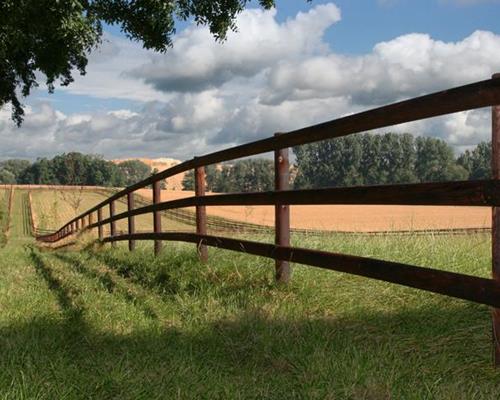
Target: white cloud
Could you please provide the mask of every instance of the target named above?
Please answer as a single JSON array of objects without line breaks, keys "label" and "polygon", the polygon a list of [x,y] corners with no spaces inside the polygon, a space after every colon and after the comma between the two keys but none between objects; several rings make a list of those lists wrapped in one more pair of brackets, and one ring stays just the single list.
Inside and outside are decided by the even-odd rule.
[{"label": "white cloud", "polygon": [[327,50],[327,45],[321,40],[325,30],[340,19],[340,10],[333,4],[325,4],[316,7],[306,13],[300,13],[294,18],[280,25],[276,20],[276,10],[263,11],[258,9],[248,10],[239,15],[237,23],[238,31],[229,33],[226,43],[216,43],[206,27],[192,27],[185,30],[176,38],[173,48],[165,55],[157,55],[151,62],[134,69],[131,74],[149,83],[158,90],[168,92],[191,92],[219,86],[238,77],[252,77],[283,60],[300,59],[308,55]]},{"label": "white cloud", "polygon": [[[422,33],[410,33],[375,45],[369,53],[354,56],[335,53],[324,39],[326,30],[340,20],[340,10],[332,3],[316,6],[281,23],[276,20],[276,11],[247,10],[238,17],[238,32],[230,33],[226,42],[217,44],[206,28],[192,25],[177,36],[172,49],[161,55],[149,53],[125,39],[110,36],[100,52],[92,55],[88,76],[78,79],[66,92],[102,98],[130,99],[142,102],[142,109],[121,109],[64,115],[44,102],[28,111],[25,123],[20,130],[13,127],[8,110],[0,110],[0,157],[19,156],[35,157],[73,150],[102,154],[107,157],[144,156],[168,156],[184,159],[236,144],[271,136],[275,132],[296,129],[403,99],[488,78],[500,69],[500,36],[491,32],[477,31],[457,42],[442,42]],[[386,129],[441,137],[460,149],[487,139],[490,133],[488,112],[479,110],[393,127]]]},{"label": "white cloud", "polygon": [[90,55],[86,75],[81,76],[75,71],[74,75],[75,80],[70,86],[60,86],[57,90],[72,94],[89,96],[102,99],[112,98],[144,102],[149,101],[167,101],[172,97],[167,94],[158,91],[149,85],[139,80],[131,78],[126,72],[138,67],[153,57],[152,53],[144,49],[139,45],[124,38],[105,33],[102,46]]}]

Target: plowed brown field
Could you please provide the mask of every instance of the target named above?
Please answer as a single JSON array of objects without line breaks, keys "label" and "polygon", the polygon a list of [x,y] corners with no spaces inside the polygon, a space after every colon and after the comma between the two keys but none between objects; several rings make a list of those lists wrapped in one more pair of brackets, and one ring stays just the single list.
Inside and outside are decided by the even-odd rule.
[{"label": "plowed brown field", "polygon": [[[455,229],[486,228],[491,227],[491,209],[487,207],[449,207],[427,206],[385,206],[371,205],[367,206],[349,205],[323,205],[319,206],[291,206],[291,224],[293,228],[344,231],[370,232],[393,231],[430,230]],[[270,206],[213,206],[206,209],[208,214],[233,220],[270,226],[274,225],[274,208]],[[194,191],[176,191],[162,190],[162,201],[165,201],[194,196]],[[143,189],[137,192],[147,198],[151,199],[151,190]]]}]

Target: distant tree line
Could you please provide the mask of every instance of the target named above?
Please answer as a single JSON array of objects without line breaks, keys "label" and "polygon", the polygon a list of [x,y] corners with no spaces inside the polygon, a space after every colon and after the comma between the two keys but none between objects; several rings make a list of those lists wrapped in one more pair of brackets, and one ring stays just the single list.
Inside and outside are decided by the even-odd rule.
[{"label": "distant tree line", "polygon": [[426,137],[415,137],[410,134],[387,133],[383,135],[361,134],[298,146],[293,149],[296,159],[297,174],[294,186],[298,188],[409,183],[477,179],[486,179],[490,178],[491,143],[481,143],[472,150],[467,150],[456,158],[451,146],[441,139]]},{"label": "distant tree line", "polygon": [[[451,146],[441,139],[426,137],[415,137],[410,134],[387,133],[383,135],[361,134],[304,145],[293,148],[295,159],[293,168],[294,188],[302,188],[442,181],[449,180],[489,179],[491,175],[491,143],[483,142],[456,157]],[[51,159],[41,158],[32,163],[26,160],[8,160],[0,162],[0,184],[39,184],[56,185],[127,186],[151,176],[150,167],[137,159],[116,164],[101,157],[73,152],[56,156]],[[240,161],[206,167],[207,190],[215,192],[242,192],[274,190],[274,162],[269,159],[246,159]],[[182,187],[186,190],[194,190],[194,175],[191,170],[185,176]]]},{"label": "distant tree line", "polygon": [[[213,192],[239,192],[264,191],[273,190],[274,186],[274,164],[272,160],[264,159],[248,159],[229,164],[216,165],[211,165],[205,168],[206,178],[206,190]],[[182,183],[184,190],[194,190],[194,172],[191,170],[186,173]]]},{"label": "distant tree line", "polygon": [[[383,135],[360,134],[299,146],[292,149],[295,155],[293,187],[299,189],[305,188],[406,183],[477,179],[488,179],[491,175],[491,143],[482,142],[473,149],[467,150],[456,158],[451,146],[443,140],[429,137],[415,137],[410,134],[387,133]],[[215,192],[245,192],[274,189],[274,165],[272,160],[262,159],[249,159],[228,164],[206,167],[207,190]],[[194,190],[194,175],[192,171],[186,174],[183,183],[184,190]]]},{"label": "distant tree line", "polygon": [[0,162],[0,184],[29,184],[62,185],[101,186],[120,187],[130,185],[151,175],[150,167],[138,160],[125,161],[119,164],[104,160],[102,157],[74,152],[56,156],[51,159],[41,158],[32,163],[26,160],[9,160]]}]

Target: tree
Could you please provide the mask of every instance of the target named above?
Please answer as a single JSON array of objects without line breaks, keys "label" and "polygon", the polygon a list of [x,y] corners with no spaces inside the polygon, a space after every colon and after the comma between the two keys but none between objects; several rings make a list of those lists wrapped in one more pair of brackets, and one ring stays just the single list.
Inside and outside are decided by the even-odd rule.
[{"label": "tree", "polygon": [[2,168],[1,170],[0,168],[0,184],[15,184],[16,182],[15,176],[11,172],[7,170]]},{"label": "tree", "polygon": [[[296,157],[297,176],[294,184],[295,188],[389,184],[435,181],[458,180],[468,179],[469,171],[456,161],[452,148],[444,141],[436,138],[422,137],[415,138],[410,134],[387,133],[382,135],[366,134],[360,135],[354,135],[298,146],[293,149]],[[483,153],[487,155],[487,150],[481,149],[476,156],[478,165],[482,165]]]},{"label": "tree", "polygon": [[[250,159],[246,160],[238,161],[233,164],[217,165],[210,165],[205,167],[206,181],[206,190],[213,192],[241,192],[264,191],[271,190],[274,186],[274,165],[273,161],[265,159]],[[184,190],[194,190],[194,170],[186,172],[182,182]]]},{"label": "tree", "polygon": [[[53,92],[57,80],[63,85],[72,84],[74,71],[85,74],[89,54],[100,45],[103,32],[102,23],[120,26],[122,31],[129,39],[141,42],[145,48],[161,52],[166,51],[172,44],[176,20],[186,21],[192,20],[201,25],[207,25],[217,41],[225,39],[228,29],[235,29],[235,17],[248,6],[249,0],[179,0],[173,1],[143,0],[3,0],[0,3],[0,78],[0,107],[10,103],[12,107],[12,119],[20,126],[23,120],[24,112],[18,93],[25,97],[29,95],[32,89],[39,85],[40,71],[46,78],[46,82],[49,92]],[[268,9],[274,6],[274,0],[259,0],[260,7]]]},{"label": "tree", "polygon": [[491,157],[492,151],[491,146],[491,142],[481,142],[472,150],[467,150],[457,158],[457,163],[469,172],[469,179],[475,180],[476,179],[491,179],[492,170],[491,165]]},{"label": "tree", "polygon": [[118,168],[121,172],[124,177],[124,186],[128,186],[143,180],[151,175],[151,168],[143,162],[139,160],[128,160],[119,163]]},{"label": "tree", "polygon": [[237,162],[231,165],[224,165],[218,173],[219,176],[213,188],[214,192],[244,192],[265,191],[272,190],[274,186],[274,164],[272,160],[262,159],[250,159]]},{"label": "tree", "polygon": [[440,139],[428,137],[418,137],[415,142],[416,146],[417,159],[416,168],[416,173],[420,182],[446,181],[453,180],[460,180],[467,179],[468,173],[466,169],[456,163],[452,148],[444,141]]},{"label": "tree", "polygon": [[109,186],[120,187],[124,185],[125,177],[118,167],[112,162],[104,160],[100,157],[92,155],[86,155],[75,152],[55,156],[51,161],[45,158],[39,159],[34,163],[24,170],[18,179],[19,183],[30,184],[62,185],[93,186]]},{"label": "tree", "polygon": [[296,157],[296,163],[298,170],[294,185],[297,188],[304,188],[334,186],[348,186],[357,185],[362,183],[362,177],[360,173],[363,152],[362,139],[362,135],[353,135],[345,137],[317,142],[295,147],[293,150]]},{"label": "tree", "polygon": [[16,183],[19,177],[31,164],[31,162],[27,160],[17,159],[12,159],[0,162],[0,170],[4,170],[7,171],[14,176],[15,181],[12,183]]}]

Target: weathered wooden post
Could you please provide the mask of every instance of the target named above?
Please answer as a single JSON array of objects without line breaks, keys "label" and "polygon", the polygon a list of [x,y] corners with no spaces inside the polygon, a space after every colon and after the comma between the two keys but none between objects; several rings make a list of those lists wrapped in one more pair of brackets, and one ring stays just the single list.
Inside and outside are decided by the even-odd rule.
[{"label": "weathered wooden post", "polygon": [[[135,232],[135,216],[128,216],[128,234],[132,236]],[[134,193],[128,193],[127,196],[127,207],[129,212],[133,210],[135,206],[134,202],[135,198],[134,197]],[[135,240],[129,240],[129,251],[131,251],[135,250]]]},{"label": "weathered wooden post", "polygon": [[[153,211],[153,229],[155,234],[162,233],[161,219],[161,215],[160,211]],[[161,203],[161,186],[160,181],[155,181],[153,184],[153,204],[157,204]],[[158,256],[162,249],[162,240],[154,240],[154,252],[155,256]]]},{"label": "weathered wooden post", "polygon": [[76,219],[75,224],[76,228],[75,231],[78,232],[80,228],[80,219],[78,219],[80,218]]},{"label": "weathered wooden post", "polygon": [[103,218],[102,217],[102,208],[99,208],[97,211],[98,228],[98,236],[100,241],[102,241],[104,237],[103,226],[101,223]]},{"label": "weathered wooden post", "polygon": [[[207,221],[206,206],[196,206],[196,233],[200,235],[207,235]],[[206,183],[205,168],[203,166],[195,168],[194,174],[195,172],[195,196],[205,196],[205,189]],[[201,262],[206,263],[208,260],[208,251],[207,246],[203,244],[203,241],[200,241],[197,246],[199,257]]]},{"label": "weathered wooden post", "polygon": [[[500,105],[492,106],[492,175],[493,179],[500,180]],[[492,278],[500,283],[500,207],[492,207]],[[492,312],[493,351],[494,363],[496,367],[500,366],[500,309],[494,308]],[[492,76],[493,79],[500,79],[500,74],[498,73]]]},{"label": "weathered wooden post", "polygon": [[[112,220],[110,223],[110,236],[112,237],[116,235],[116,221]],[[115,214],[115,202],[114,200],[109,203],[110,218],[113,218]],[[116,247],[116,242],[112,242],[112,246],[115,247]]]},{"label": "weathered wooden post", "polygon": [[[290,212],[289,205],[283,204],[275,204],[275,244],[278,246],[290,246]],[[289,152],[288,148],[275,150],[274,158],[275,164],[275,191],[289,190]],[[290,280],[291,272],[289,262],[284,260],[276,260],[276,280],[281,283],[286,283]],[[275,136],[279,136],[280,134],[276,132]]]}]

